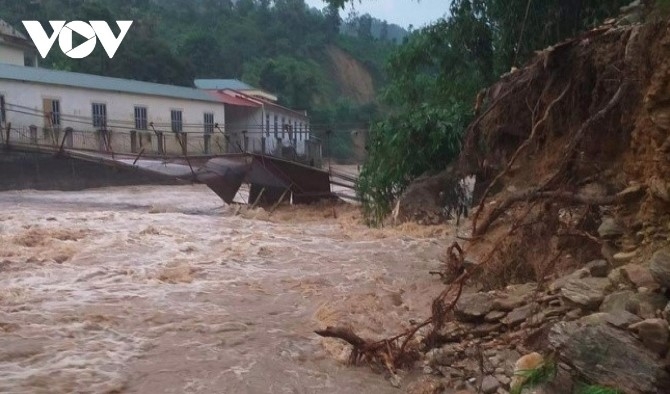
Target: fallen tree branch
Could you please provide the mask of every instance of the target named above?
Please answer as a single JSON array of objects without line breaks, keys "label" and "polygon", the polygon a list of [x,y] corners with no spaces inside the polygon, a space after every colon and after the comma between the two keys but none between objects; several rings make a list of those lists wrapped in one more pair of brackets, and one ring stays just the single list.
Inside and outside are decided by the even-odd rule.
[{"label": "fallen tree branch", "polygon": [[330,326],[323,330],[318,330],[314,332],[323,337],[328,337],[341,339],[347,342],[355,348],[363,350],[367,343],[366,341],[354,333],[351,329],[347,328],[337,327],[332,327]]}]

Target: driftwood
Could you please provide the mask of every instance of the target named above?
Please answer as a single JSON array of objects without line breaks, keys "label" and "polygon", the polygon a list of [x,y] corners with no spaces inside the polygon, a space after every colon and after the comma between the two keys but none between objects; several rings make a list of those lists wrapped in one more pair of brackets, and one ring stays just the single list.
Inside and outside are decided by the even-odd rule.
[{"label": "driftwood", "polygon": [[367,343],[366,341],[354,333],[351,329],[347,328],[337,327],[332,327],[330,326],[323,330],[318,330],[314,332],[323,337],[329,337],[341,339],[349,343],[355,348],[363,349]]},{"label": "driftwood", "polygon": [[[470,277],[471,272],[465,271],[435,298],[432,304],[432,315],[421,323],[416,324],[397,335],[374,342],[365,340],[353,332],[350,328],[342,327],[329,327],[314,332],[319,336],[340,339],[352,345],[352,352],[348,361],[353,364],[363,361],[383,367],[393,376],[397,377],[396,369],[411,365],[417,358],[418,354],[415,349],[409,350],[408,345],[420,329],[432,324],[433,328],[426,341],[430,340],[443,325],[447,312],[453,310],[462,293],[465,281]],[[464,254],[462,248],[455,241],[448,249],[449,258],[458,260],[449,264],[462,266],[464,262]],[[451,301],[446,303],[447,298],[453,294]]]}]

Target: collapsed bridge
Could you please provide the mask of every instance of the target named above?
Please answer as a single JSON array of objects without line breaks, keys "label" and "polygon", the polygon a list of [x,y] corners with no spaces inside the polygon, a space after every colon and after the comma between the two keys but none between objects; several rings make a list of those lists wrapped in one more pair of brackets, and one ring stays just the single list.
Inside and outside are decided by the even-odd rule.
[{"label": "collapsed bridge", "polygon": [[[23,141],[11,142],[7,133],[0,141],[0,148],[6,154],[32,154],[84,163],[93,163],[109,168],[125,171],[129,176],[144,180],[147,176],[173,183],[204,183],[226,203],[233,203],[243,184],[249,184],[248,204],[265,206],[289,202],[295,204],[308,204],[324,199],[336,199],[343,195],[342,190],[346,190],[345,197],[353,199],[357,180],[354,176],[333,171],[329,171],[310,165],[287,159],[262,154],[245,152],[214,155],[149,156],[142,153],[131,154],[67,148],[62,144],[36,144]],[[331,184],[337,186],[340,192],[331,191]]]}]

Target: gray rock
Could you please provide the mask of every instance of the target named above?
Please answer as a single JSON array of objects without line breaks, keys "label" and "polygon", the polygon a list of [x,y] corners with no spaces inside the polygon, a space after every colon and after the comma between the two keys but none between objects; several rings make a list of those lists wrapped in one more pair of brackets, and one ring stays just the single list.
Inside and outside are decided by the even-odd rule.
[{"label": "gray rock", "polygon": [[603,219],[601,224],[597,230],[601,238],[612,239],[620,236],[624,234],[625,232],[624,226],[618,221],[615,218],[607,217]]},{"label": "gray rock", "polygon": [[662,311],[668,303],[668,299],[663,294],[655,293],[636,293],[629,298],[626,304],[626,310],[639,316],[644,319],[653,318],[657,317],[656,314],[657,311]]},{"label": "gray rock", "polygon": [[506,312],[494,310],[494,311],[489,312],[484,318],[486,322],[496,322],[505,317],[507,314]]},{"label": "gray rock", "polygon": [[483,319],[493,308],[493,297],[486,293],[472,293],[468,294],[463,294],[460,298],[456,305],[455,312],[458,319],[465,321],[474,321]]},{"label": "gray rock", "polygon": [[627,332],[616,328],[608,324],[581,325],[577,322],[560,322],[553,326],[549,334],[549,344],[555,350],[559,350],[558,354],[560,359],[570,365],[576,372],[587,380],[603,386],[616,387],[626,392],[645,393],[670,392],[670,376],[665,369],[662,361],[654,354],[646,349],[642,343],[634,338]]},{"label": "gray rock", "polygon": [[591,277],[607,277],[609,270],[609,263],[605,260],[594,260],[586,264],[585,268],[589,270]]},{"label": "gray rock", "polygon": [[481,387],[481,391],[485,394],[492,394],[496,392],[500,386],[500,382],[494,376],[488,375],[483,378],[483,379]]},{"label": "gray rock", "polygon": [[604,312],[600,312],[585,316],[579,319],[578,322],[583,325],[595,325],[608,323],[616,327],[626,329],[632,324],[639,322],[641,319],[637,316],[624,310],[621,310],[610,313]]},{"label": "gray rock", "polygon": [[577,279],[585,278],[590,276],[589,270],[585,268],[582,268],[570,274],[557,279],[549,285],[549,289],[552,293],[560,290],[566,286],[570,281]]},{"label": "gray rock", "polygon": [[631,260],[637,256],[637,250],[631,250],[633,251],[625,252],[621,252],[615,253],[612,257],[616,265],[617,264],[621,264],[629,262]]},{"label": "gray rock", "polygon": [[620,270],[622,277],[637,288],[644,287],[651,290],[655,290],[659,287],[658,283],[655,281],[648,268],[638,264],[627,264],[617,269]]},{"label": "gray rock", "polygon": [[644,345],[650,350],[657,353],[660,356],[664,356],[668,349],[668,341],[670,334],[667,320],[662,319],[647,319],[631,325],[630,329],[638,333],[639,336]]},{"label": "gray rock", "polygon": [[562,297],[570,302],[588,310],[597,310],[597,309],[605,298],[605,293],[611,288],[611,284],[609,280],[605,278],[584,278],[580,279],[574,278],[569,280],[561,290]]},{"label": "gray rock", "polygon": [[626,310],[626,306],[629,300],[635,293],[630,290],[624,290],[607,295],[604,300],[599,309],[602,312],[608,312],[612,313],[618,311],[622,311]]},{"label": "gray rock", "polygon": [[633,288],[632,284],[624,277],[619,269],[614,269],[610,271],[607,277],[612,284],[615,290],[632,290]]},{"label": "gray rock", "polygon": [[654,253],[650,261],[649,265],[649,269],[653,277],[661,286],[666,287],[670,287],[670,248],[664,248]]},{"label": "gray rock", "polygon": [[662,316],[670,323],[670,301],[666,306],[662,312]]},{"label": "gray rock", "polygon": [[619,328],[624,328],[628,327],[632,324],[639,322],[641,319],[636,315],[624,310],[620,310],[622,311],[617,311],[607,314],[606,321],[611,324]]},{"label": "gray rock", "polygon": [[505,375],[499,374],[495,376],[497,377],[496,378],[503,386],[508,387],[511,381],[511,379]]},{"label": "gray rock", "polygon": [[570,310],[565,316],[566,320],[575,320],[579,318],[583,315],[583,311],[579,308],[577,308]]},{"label": "gray rock", "polygon": [[525,321],[529,317],[530,317],[534,310],[537,306],[537,304],[530,304],[523,306],[519,307],[508,313],[507,316],[500,320],[504,324],[508,326],[515,326]]},{"label": "gray rock", "polygon": [[484,337],[493,332],[497,332],[503,325],[499,323],[484,323],[482,324],[478,324],[472,329],[469,332],[473,337],[478,338]]},{"label": "gray rock", "polygon": [[498,311],[503,311],[508,312],[514,309],[523,305],[525,301],[525,297],[518,295],[508,295],[508,296],[495,299],[493,302],[493,308]]}]

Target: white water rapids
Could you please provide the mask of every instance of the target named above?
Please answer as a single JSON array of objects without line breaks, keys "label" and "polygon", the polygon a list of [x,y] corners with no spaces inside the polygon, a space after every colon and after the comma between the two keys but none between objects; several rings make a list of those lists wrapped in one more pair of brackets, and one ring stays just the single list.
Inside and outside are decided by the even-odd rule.
[{"label": "white water rapids", "polygon": [[335,340],[323,340],[312,332],[327,325],[350,324],[366,337],[379,338],[407,327],[410,319],[419,319],[428,315],[430,298],[441,290],[439,282],[427,273],[440,265],[438,258],[449,238],[441,230],[410,227],[376,230],[360,225],[357,210],[351,206],[283,207],[271,215],[261,209],[234,215],[238,208],[226,205],[204,186],[144,186],[68,192],[17,191],[0,193],[0,393],[321,393],[398,392],[381,376],[367,368],[343,366],[347,347]]}]

